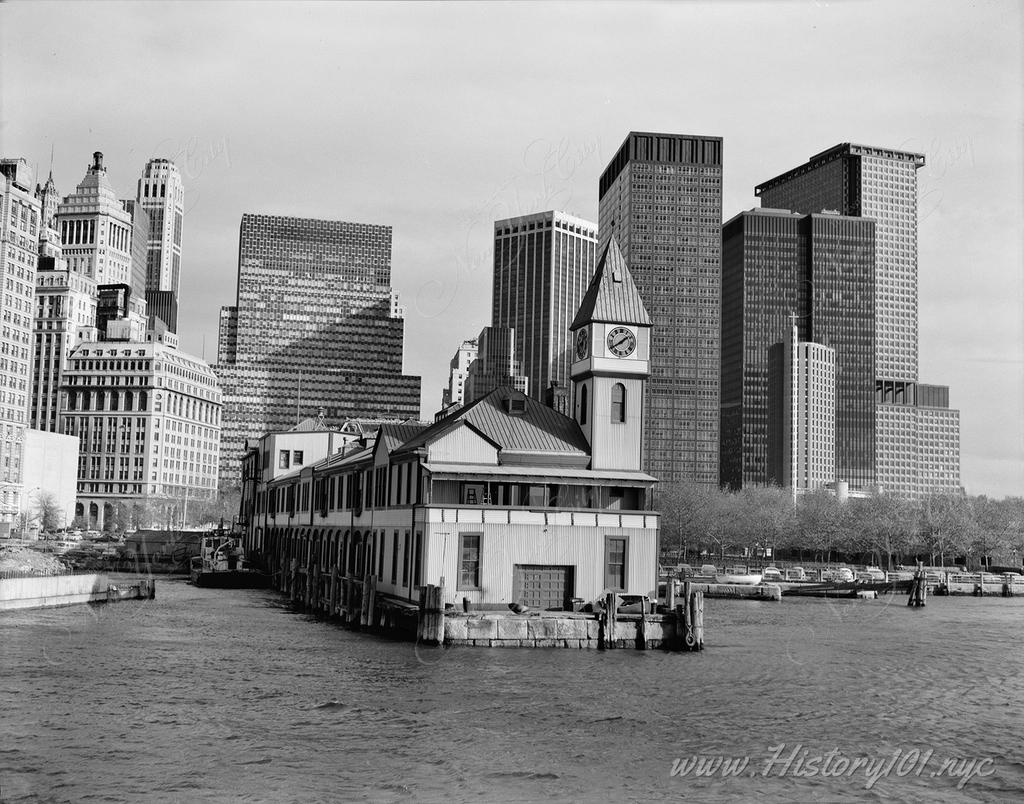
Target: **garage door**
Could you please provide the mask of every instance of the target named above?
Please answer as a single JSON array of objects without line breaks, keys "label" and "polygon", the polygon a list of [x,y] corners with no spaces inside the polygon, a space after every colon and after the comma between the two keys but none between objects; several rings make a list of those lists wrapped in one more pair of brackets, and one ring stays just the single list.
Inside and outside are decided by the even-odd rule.
[{"label": "garage door", "polygon": [[513,589],[516,601],[538,610],[553,609],[566,610],[571,609],[571,599],[574,594],[574,570],[573,566],[515,565]]}]

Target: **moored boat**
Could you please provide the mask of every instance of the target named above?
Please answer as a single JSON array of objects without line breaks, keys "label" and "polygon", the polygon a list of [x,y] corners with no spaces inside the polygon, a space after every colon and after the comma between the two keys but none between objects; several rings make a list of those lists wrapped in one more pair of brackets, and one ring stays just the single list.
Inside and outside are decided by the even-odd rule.
[{"label": "moored boat", "polygon": [[196,586],[222,588],[260,588],[267,585],[268,581],[266,574],[246,564],[240,537],[219,533],[201,538],[200,554],[191,558],[190,581]]}]

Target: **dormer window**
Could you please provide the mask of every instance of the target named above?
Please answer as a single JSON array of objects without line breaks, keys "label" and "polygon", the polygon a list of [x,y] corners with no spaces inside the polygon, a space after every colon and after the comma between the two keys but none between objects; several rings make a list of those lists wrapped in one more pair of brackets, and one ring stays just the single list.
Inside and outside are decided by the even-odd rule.
[{"label": "dormer window", "polygon": [[510,396],[507,400],[507,408],[510,415],[524,415],[527,407],[526,398],[522,396]]}]

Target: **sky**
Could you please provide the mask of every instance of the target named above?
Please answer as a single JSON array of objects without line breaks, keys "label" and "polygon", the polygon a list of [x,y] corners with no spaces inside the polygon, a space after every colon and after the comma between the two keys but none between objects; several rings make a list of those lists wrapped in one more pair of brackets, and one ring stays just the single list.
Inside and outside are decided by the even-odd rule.
[{"label": "sky", "polygon": [[44,179],[51,166],[60,194],[71,194],[99,149],[117,194],[131,198],[147,159],[170,157],[182,171],[186,194],[179,321],[180,348],[215,363],[219,308],[235,301],[239,223],[246,212],[387,224],[393,227],[392,281],[406,309],[405,372],[423,377],[422,417],[433,418],[455,349],[489,323],[493,220],[557,208],[596,222],[598,176],[631,130],[723,136],[723,218],[760,205],[752,188],[838,143],[849,142],[923,152],[928,162],[919,172],[919,381],[950,386],[950,405],[961,410],[961,479],[969,494],[1024,495],[1024,185],[1022,5],[1014,0],[936,3],[845,2],[517,3],[0,3],[0,156],[26,158]]}]

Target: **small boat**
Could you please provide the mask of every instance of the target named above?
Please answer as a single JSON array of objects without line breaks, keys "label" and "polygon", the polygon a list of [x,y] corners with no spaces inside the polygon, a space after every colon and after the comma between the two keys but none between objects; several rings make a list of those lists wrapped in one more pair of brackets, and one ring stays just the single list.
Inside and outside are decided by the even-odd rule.
[{"label": "small boat", "polygon": [[247,565],[239,537],[222,533],[201,537],[200,554],[191,558],[190,582],[199,587],[228,588],[261,588],[267,585],[268,579],[264,573]]},{"label": "small boat", "polygon": [[762,573],[758,572],[750,572],[744,567],[725,568],[722,573],[716,573],[715,578],[715,583],[737,585],[756,585],[762,583],[763,577]]}]

